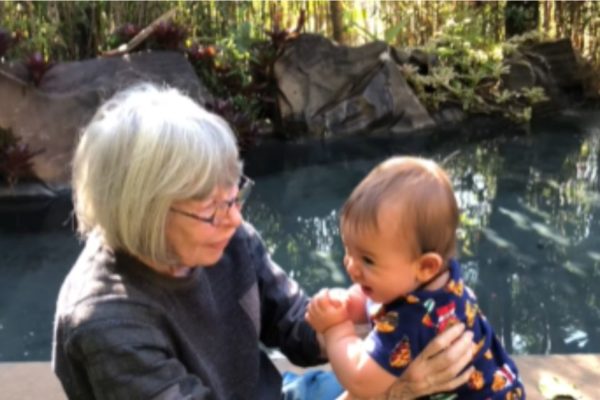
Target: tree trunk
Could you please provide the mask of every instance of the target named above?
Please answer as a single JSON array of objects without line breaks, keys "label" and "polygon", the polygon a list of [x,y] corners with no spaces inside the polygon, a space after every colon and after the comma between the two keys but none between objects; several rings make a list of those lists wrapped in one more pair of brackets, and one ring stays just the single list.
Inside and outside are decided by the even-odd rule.
[{"label": "tree trunk", "polygon": [[545,16],[544,27],[546,35],[551,38],[555,38],[556,36],[555,7],[553,1],[546,1],[544,4],[545,12]]},{"label": "tree trunk", "polygon": [[520,2],[512,1],[507,2],[505,8],[505,34],[507,39],[513,36],[522,34],[529,31],[537,29],[539,16],[538,7],[538,0],[532,1],[524,1]]},{"label": "tree trunk", "polygon": [[342,1],[331,1],[329,4],[331,21],[333,33],[333,38],[337,43],[341,44],[345,44],[345,29],[343,19],[343,8],[344,6]]}]

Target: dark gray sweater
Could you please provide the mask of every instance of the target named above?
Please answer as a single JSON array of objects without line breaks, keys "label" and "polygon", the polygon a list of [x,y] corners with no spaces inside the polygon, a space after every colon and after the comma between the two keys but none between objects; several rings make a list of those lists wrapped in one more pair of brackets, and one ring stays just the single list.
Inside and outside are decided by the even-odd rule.
[{"label": "dark gray sweater", "polygon": [[190,276],[183,278],[171,278],[159,274],[128,255],[108,250],[95,238],[88,239],[86,246],[61,288],[56,310],[52,360],[54,369],[70,399],[281,399],[281,377],[266,354],[259,347],[260,342],[267,347],[278,347],[293,363],[304,366],[322,363],[314,332],[303,320],[308,299],[295,283],[270,259],[259,236],[250,225],[246,224],[239,228],[218,264],[209,268],[196,268]]}]

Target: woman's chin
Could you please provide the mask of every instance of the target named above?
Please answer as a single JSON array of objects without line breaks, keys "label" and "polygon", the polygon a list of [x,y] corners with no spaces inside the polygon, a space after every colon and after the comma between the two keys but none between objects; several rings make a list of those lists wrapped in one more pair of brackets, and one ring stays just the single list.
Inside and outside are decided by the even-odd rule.
[{"label": "woman's chin", "polygon": [[214,265],[222,258],[224,250],[220,249],[210,249],[202,254],[202,257],[199,257],[199,261],[201,261],[196,264],[197,265],[205,267],[210,267]]},{"label": "woman's chin", "polygon": [[180,259],[181,265],[187,266],[188,268],[207,267],[211,267],[217,263],[220,259],[223,253],[216,255],[203,253],[200,257],[192,257],[185,259]]}]

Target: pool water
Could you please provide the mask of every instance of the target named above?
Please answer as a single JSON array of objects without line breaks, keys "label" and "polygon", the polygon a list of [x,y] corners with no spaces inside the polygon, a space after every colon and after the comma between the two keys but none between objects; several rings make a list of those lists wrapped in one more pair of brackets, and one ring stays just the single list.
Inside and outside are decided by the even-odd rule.
[{"label": "pool water", "polygon": [[[519,354],[600,353],[600,194],[598,182],[598,155],[600,151],[600,112],[571,111],[534,125],[532,134],[469,143],[445,141],[443,145],[416,153],[443,162],[452,177],[462,213],[459,252],[467,283],[476,291],[482,308],[510,352]],[[350,282],[343,269],[338,224],[339,209],[351,190],[374,165],[403,148],[399,138],[396,146],[387,141],[375,154],[370,141],[368,154],[360,156],[360,147],[351,157],[341,154],[324,163],[311,163],[254,177],[257,183],[245,209],[246,218],[258,228],[277,262],[311,294],[324,286],[347,286]],[[2,205],[0,216],[0,361],[48,360],[50,356],[52,321],[55,300],[61,282],[81,248],[71,228],[68,194],[51,201],[31,204]]]}]

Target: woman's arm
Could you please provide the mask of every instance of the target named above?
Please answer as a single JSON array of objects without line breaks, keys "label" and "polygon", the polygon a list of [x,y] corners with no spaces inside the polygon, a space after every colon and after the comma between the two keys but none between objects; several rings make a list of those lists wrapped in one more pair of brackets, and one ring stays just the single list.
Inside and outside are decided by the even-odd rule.
[{"label": "woman's arm", "polygon": [[466,383],[472,372],[472,367],[463,371],[472,360],[473,352],[472,331],[465,331],[465,324],[457,324],[442,333],[429,343],[425,348],[409,365],[406,371],[392,387],[388,393],[388,399],[401,400],[410,400],[431,394],[452,390]]},{"label": "woman's arm", "polygon": [[260,340],[265,346],[279,348],[293,364],[300,366],[311,366],[327,362],[320,349],[320,345],[315,332],[305,320],[304,316],[309,299],[297,283],[285,273],[286,272],[272,260],[260,236],[251,225],[245,223],[244,228],[248,234],[248,245],[250,254],[257,276],[258,290],[260,298]]},{"label": "woman's arm", "polygon": [[213,397],[209,382],[203,382],[200,377],[189,373],[184,365],[176,358],[174,350],[165,334],[155,326],[132,320],[128,322],[101,321],[81,326],[62,343],[56,344],[64,348],[61,358],[55,361],[54,368],[68,396],[75,398],[114,399],[118,398],[127,399],[139,398],[152,399],[208,399]]}]

